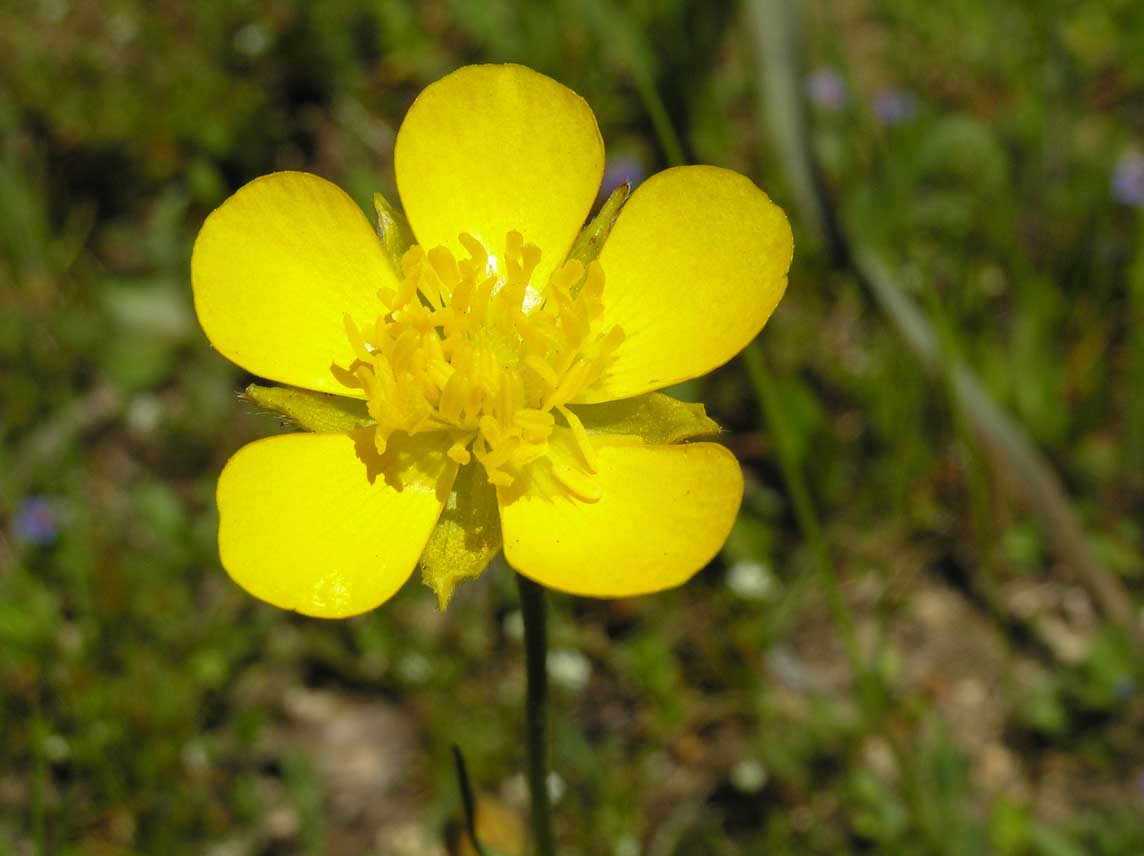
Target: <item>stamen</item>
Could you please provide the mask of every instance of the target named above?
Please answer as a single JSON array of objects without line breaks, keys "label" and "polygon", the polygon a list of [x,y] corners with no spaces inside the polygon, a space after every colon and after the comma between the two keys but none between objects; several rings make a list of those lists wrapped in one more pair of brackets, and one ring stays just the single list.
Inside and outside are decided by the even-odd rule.
[{"label": "stamen", "polygon": [[461,465],[467,465],[471,460],[471,455],[466,446],[469,439],[463,438],[454,441],[447,453],[450,458]]},{"label": "stamen", "polygon": [[358,359],[364,362],[369,362],[372,356],[370,352],[366,347],[362,334],[348,314],[343,317],[344,326],[354,352]]},{"label": "stamen", "polygon": [[577,448],[592,474],[598,472],[598,457],[587,432],[581,420],[570,410],[562,405],[557,408],[568,424]]},{"label": "stamen", "polygon": [[571,494],[585,502],[592,503],[596,502],[602,497],[602,491],[597,481],[590,476],[572,467],[563,464],[553,463],[553,473],[558,482],[568,490]]},{"label": "stamen", "polygon": [[[452,438],[446,456],[458,465],[480,462],[491,485],[507,486],[536,461],[547,457],[557,482],[573,496],[590,503],[599,499],[598,458],[592,439],[568,404],[603,376],[624,336],[619,326],[604,327],[603,313],[604,272],[598,263],[565,262],[540,290],[531,281],[542,254],[516,230],[506,235],[503,255],[496,259],[469,233],[458,237],[469,257],[457,258],[445,247],[411,247],[402,257],[403,278],[397,287],[378,291],[382,305],[376,321],[360,327],[347,315],[343,323],[356,361],[334,373],[347,386],[364,391],[370,416],[375,420],[374,446],[383,453],[393,432],[447,431]],[[548,448],[558,412],[568,426],[583,467],[554,459]]]}]

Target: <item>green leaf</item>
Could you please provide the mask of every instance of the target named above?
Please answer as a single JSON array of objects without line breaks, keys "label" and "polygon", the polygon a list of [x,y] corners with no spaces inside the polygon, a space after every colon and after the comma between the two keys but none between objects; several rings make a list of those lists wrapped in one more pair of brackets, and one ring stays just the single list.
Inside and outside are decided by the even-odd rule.
[{"label": "green leaf", "polygon": [[571,405],[571,409],[580,419],[589,433],[638,435],[651,444],[670,444],[701,437],[710,437],[720,433],[719,425],[707,416],[703,405],[683,402],[661,393],[654,392],[627,399],[607,403]]},{"label": "green leaf", "polygon": [[341,433],[372,425],[373,421],[368,414],[365,402],[357,399],[286,387],[263,387],[251,383],[244,392],[243,397],[259,406],[281,414],[305,430],[321,433]]},{"label": "green leaf", "polygon": [[399,278],[403,275],[402,260],[405,253],[415,242],[413,233],[404,215],[387,201],[381,193],[375,193],[373,199],[378,219],[378,231],[385,249]]},{"label": "green leaf", "polygon": [[445,609],[457,585],[465,580],[477,578],[501,548],[502,541],[495,489],[488,482],[482,467],[474,463],[460,469],[444,509],[420,559],[423,582],[437,593],[440,610]]}]

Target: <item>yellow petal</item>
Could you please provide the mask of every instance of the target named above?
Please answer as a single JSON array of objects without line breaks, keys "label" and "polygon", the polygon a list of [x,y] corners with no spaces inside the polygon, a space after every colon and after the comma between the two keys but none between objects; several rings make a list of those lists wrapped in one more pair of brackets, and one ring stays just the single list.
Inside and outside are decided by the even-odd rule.
[{"label": "yellow petal", "polygon": [[704,374],[728,361],[758,333],[783,295],[793,251],[793,236],[785,215],[749,179],[732,171],[710,166],[689,166],[662,171],[639,186],[621,211],[599,257],[605,273],[604,324],[620,324],[626,335],[603,379],[579,397],[581,402],[597,402],[629,397]]},{"label": "yellow petal", "polygon": [[233,579],[248,592],[279,607],[319,617],[346,617],[372,609],[392,596],[409,577],[436,522],[454,475],[441,448],[432,447],[433,435],[394,435],[383,459],[373,451],[372,432],[366,431],[357,439],[345,434],[291,434],[266,438],[243,447],[228,462],[218,481],[219,544],[222,563]]},{"label": "yellow petal", "polygon": [[346,313],[359,322],[372,322],[383,309],[377,295],[379,287],[396,287],[396,277],[372,226],[354,202],[337,186],[315,175],[282,171],[253,180],[234,194],[208,217],[197,238],[192,257],[192,279],[196,312],[209,340],[226,358],[262,377],[310,389],[344,394],[348,391],[331,375],[331,363],[345,365],[355,359],[343,323]]},{"label": "yellow petal", "polygon": [[425,88],[411,107],[397,135],[394,156],[396,179],[405,213],[419,243],[427,248],[443,244],[459,257],[466,256],[457,238],[462,231],[474,235],[495,257],[503,254],[506,234],[514,230],[542,250],[541,262],[533,276],[533,284],[542,285],[555,267],[561,263],[588,214],[599,187],[604,165],[604,148],[593,113],[585,101],[569,89],[541,74],[518,65],[480,65],[463,67]]},{"label": "yellow petal", "polygon": [[741,500],[743,484],[739,463],[724,447],[707,443],[666,446],[606,445],[597,441],[599,500],[589,504],[548,488],[544,480],[534,479],[523,495],[501,487],[498,491],[506,559],[516,570],[547,587],[575,594],[599,597],[619,597],[654,592],[682,584],[714,557],[728,536]]}]

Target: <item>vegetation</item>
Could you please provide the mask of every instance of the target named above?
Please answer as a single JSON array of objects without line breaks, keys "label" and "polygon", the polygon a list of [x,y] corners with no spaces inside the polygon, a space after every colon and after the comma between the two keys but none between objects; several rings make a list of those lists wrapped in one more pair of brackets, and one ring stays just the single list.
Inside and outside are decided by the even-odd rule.
[{"label": "vegetation", "polygon": [[991,452],[950,373],[928,371],[855,270],[806,215],[760,63],[760,8],[676,0],[491,2],[157,3],[40,0],[0,8],[0,757],[0,856],[143,854],[442,854],[460,805],[451,744],[462,748],[492,844],[509,853],[525,797],[521,732],[524,667],[517,589],[503,564],[461,588],[445,613],[416,581],[376,613],[331,623],[280,612],[238,591],[217,563],[213,489],[223,462],[246,441],[286,428],[235,396],[252,379],[212,352],[194,321],[188,274],[190,245],[206,214],[246,180],[276,169],[303,168],[339,182],[369,211],[374,190],[393,198],[393,133],[423,85],[468,61],[521,61],[581,92],[597,112],[616,181],[684,160],[745,171],[790,212],[797,248],[788,294],[749,357],[677,392],[705,403],[748,473],[739,525],[721,557],[683,589],[616,603],[550,596],[555,823],[562,854],[670,855],[846,853],[1060,855],[1144,853],[1144,665],[1138,642],[1144,543],[1144,6],[1133,0],[920,3],[915,0],[806,4],[798,75],[824,194],[853,245],[871,251],[932,327],[944,366],[964,366],[1045,457],[1121,614],[1068,553],[1005,454]]}]

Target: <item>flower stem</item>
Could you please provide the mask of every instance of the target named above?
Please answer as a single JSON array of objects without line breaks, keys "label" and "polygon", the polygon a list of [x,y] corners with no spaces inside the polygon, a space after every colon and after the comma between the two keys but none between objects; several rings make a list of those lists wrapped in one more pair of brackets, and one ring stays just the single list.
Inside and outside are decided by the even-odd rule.
[{"label": "flower stem", "polygon": [[555,852],[552,833],[550,804],[547,785],[547,648],[546,607],[543,588],[518,573],[517,578],[524,625],[527,685],[526,696],[526,737],[527,771],[531,808],[530,812],[536,856],[554,856]]}]

